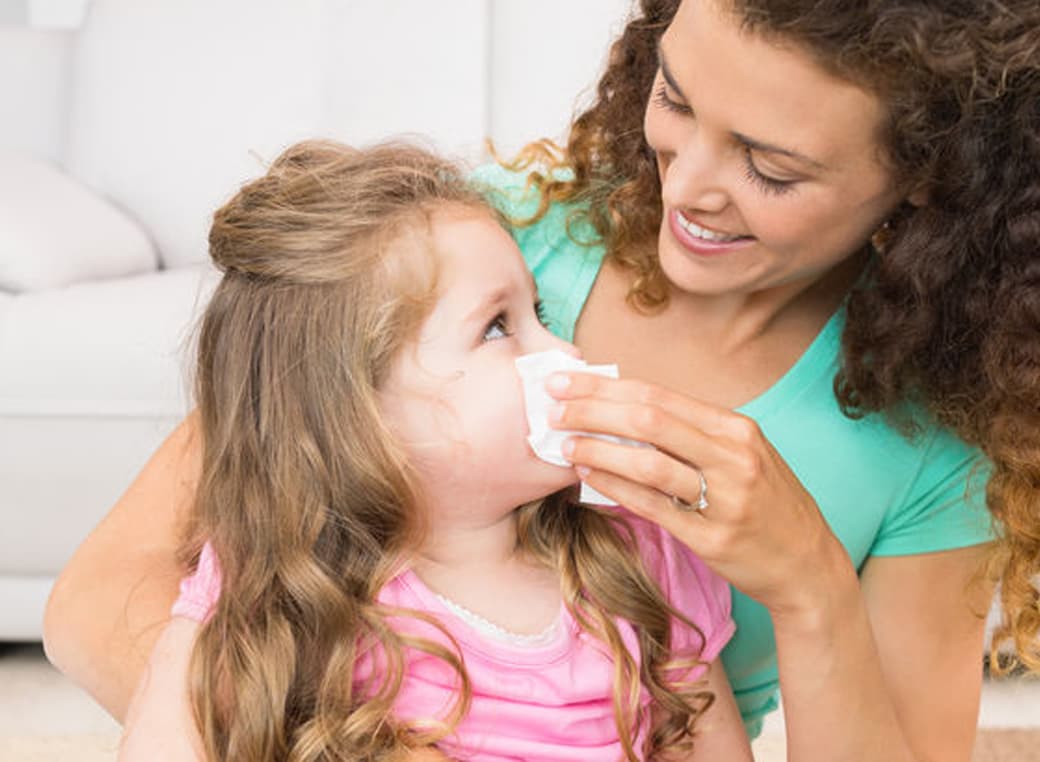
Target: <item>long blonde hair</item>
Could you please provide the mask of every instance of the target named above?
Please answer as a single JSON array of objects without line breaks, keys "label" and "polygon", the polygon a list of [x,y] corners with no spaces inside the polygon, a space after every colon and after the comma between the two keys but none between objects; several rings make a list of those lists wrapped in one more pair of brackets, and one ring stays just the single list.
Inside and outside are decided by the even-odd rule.
[{"label": "long blonde hair", "polygon": [[[310,141],[293,146],[216,212],[210,235],[211,257],[224,275],[206,311],[200,331],[196,383],[204,461],[193,520],[181,553],[192,563],[205,540],[211,543],[223,571],[220,598],[195,643],[190,682],[194,712],[210,760],[388,760],[408,748],[433,744],[451,731],[468,707],[470,691],[458,650],[396,633],[376,596],[423,534],[414,508],[419,490],[406,458],[381,417],[376,395],[396,354],[416,333],[435,301],[436,267],[428,238],[431,214],[449,205],[497,215],[452,165],[418,148],[389,144],[361,151],[330,142]],[[635,759],[632,741],[641,723],[637,686],[644,683],[664,713],[649,735],[653,750],[690,742],[694,718],[710,703],[711,695],[673,678],[674,670],[694,663],[697,654],[672,655],[668,646],[673,610],[642,568],[629,535],[610,518],[556,499],[522,509],[521,543],[546,563],[562,571],[564,598],[583,625],[606,642],[616,657],[615,712],[628,759]],[[455,668],[459,689],[453,712],[440,726],[413,727],[391,718],[393,703],[405,674],[408,648],[431,652]],[[632,621],[643,649],[638,667],[619,638],[614,616]],[[377,650],[382,655],[380,673],[363,678],[355,666]]]}]

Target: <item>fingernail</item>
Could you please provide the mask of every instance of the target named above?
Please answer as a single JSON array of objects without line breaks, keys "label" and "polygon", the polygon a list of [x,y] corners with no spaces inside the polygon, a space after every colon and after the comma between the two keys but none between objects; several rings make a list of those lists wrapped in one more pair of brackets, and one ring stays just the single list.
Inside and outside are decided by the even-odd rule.
[{"label": "fingernail", "polygon": [[575,447],[573,439],[565,439],[561,446],[561,451],[564,456],[568,458],[573,454]]},{"label": "fingernail", "polygon": [[548,407],[548,418],[551,423],[558,423],[563,419],[565,408],[565,406],[561,404],[555,404]]},{"label": "fingernail", "polygon": [[590,468],[583,466],[576,466],[575,470],[580,479],[583,480],[587,478],[591,472]]},{"label": "fingernail", "polygon": [[563,392],[570,386],[570,379],[568,375],[560,373],[552,373],[547,379],[545,384],[547,389],[551,392]]}]

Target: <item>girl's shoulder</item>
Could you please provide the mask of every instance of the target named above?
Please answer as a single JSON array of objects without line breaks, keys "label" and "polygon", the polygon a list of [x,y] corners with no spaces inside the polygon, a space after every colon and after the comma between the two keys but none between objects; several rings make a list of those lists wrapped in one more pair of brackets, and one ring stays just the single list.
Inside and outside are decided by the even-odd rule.
[{"label": "girl's shoulder", "polygon": [[[644,566],[672,606],[700,630],[704,640],[703,645],[696,643],[703,661],[710,661],[716,657],[735,632],[735,626],[732,617],[732,594],[728,582],[711,570],[703,560],[687,546],[658,525],[621,508],[623,519],[632,530]],[[687,626],[677,625],[674,630],[675,637],[680,641],[699,641],[698,634]]]}]

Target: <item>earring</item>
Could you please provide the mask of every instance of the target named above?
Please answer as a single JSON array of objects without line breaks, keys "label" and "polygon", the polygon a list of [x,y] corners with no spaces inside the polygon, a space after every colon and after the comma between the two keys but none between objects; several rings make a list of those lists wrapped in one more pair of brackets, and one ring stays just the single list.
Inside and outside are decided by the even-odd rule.
[{"label": "earring", "polygon": [[869,239],[870,244],[874,251],[879,255],[884,255],[894,236],[894,229],[890,219],[883,222],[874,232]]}]

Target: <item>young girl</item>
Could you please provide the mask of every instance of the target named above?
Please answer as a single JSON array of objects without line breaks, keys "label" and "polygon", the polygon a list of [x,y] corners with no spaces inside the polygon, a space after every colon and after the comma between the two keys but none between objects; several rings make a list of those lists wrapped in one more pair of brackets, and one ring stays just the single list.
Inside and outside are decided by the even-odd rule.
[{"label": "young girl", "polygon": [[361,152],[328,142],[295,145],[216,213],[209,241],[214,262],[225,274],[203,318],[198,354],[198,419],[203,441],[201,475],[185,557],[195,563],[131,706],[122,753],[124,759],[143,758],[262,760],[384,759],[445,754],[457,759],[750,759],[750,750],[717,654],[733,633],[728,586],[664,531],[623,511],[580,507],[562,491],[574,482],[573,470],[542,462],[527,448],[521,384],[513,361],[523,354],[569,346],[550,335],[538,318],[536,289],[515,245],[488,204],[447,164],[415,148],[388,145]]}]

